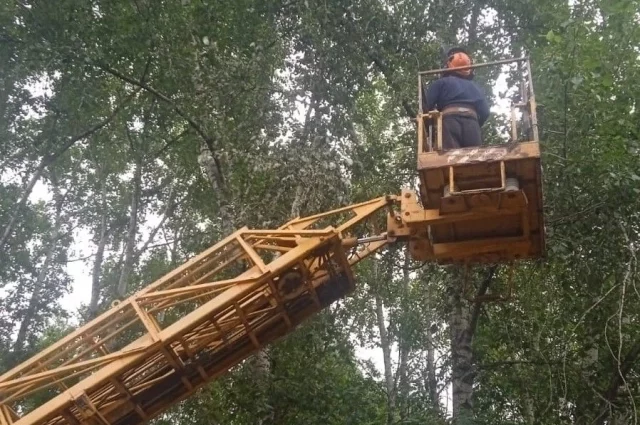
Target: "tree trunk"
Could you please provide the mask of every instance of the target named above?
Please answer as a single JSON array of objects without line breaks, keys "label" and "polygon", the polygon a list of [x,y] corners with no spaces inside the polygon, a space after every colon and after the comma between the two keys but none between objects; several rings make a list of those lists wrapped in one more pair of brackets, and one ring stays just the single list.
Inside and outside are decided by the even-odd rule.
[{"label": "tree trunk", "polygon": [[173,186],[169,189],[169,193],[160,223],[150,232],[149,236],[143,246],[138,250],[134,256],[136,262],[149,248],[155,239],[157,235],[160,230],[164,225],[168,219],[172,217],[178,202],[176,202],[175,197],[175,186]]},{"label": "tree trunk", "polygon": [[407,368],[410,351],[408,342],[401,337],[399,343],[399,351],[400,351],[398,368],[396,374],[396,382],[398,383],[397,396],[399,396],[399,403],[397,400],[396,403],[397,409],[400,416],[401,422],[405,420],[407,412],[406,406],[407,406],[406,402],[410,391],[409,385]]},{"label": "tree trunk", "polygon": [[468,31],[468,37],[467,48],[471,49],[471,50],[475,49],[478,42],[478,20],[482,10],[483,4],[479,1],[475,1],[472,7],[470,21]]},{"label": "tree trunk", "polygon": [[3,229],[2,236],[0,236],[0,248],[1,250],[7,241],[20,215],[20,213],[26,204],[36,184],[41,177],[43,172],[47,165],[45,159],[43,159],[36,169],[36,170],[29,181],[21,198],[15,208],[7,223]]},{"label": "tree trunk", "polygon": [[135,251],[137,229],[138,227],[138,214],[141,191],[142,169],[142,158],[138,156],[136,159],[133,181],[133,187],[127,236],[123,265],[121,271],[117,288],[117,296],[122,299],[127,293],[128,280],[133,267]]},{"label": "tree trunk", "polygon": [[524,403],[524,418],[527,425],[536,425],[535,414],[535,408],[534,401],[531,395],[527,391],[526,393]]},{"label": "tree trunk", "polygon": [[89,316],[89,321],[98,316],[98,307],[100,296],[100,278],[104,257],[104,253],[107,240],[106,193],[106,182],[101,181],[101,221],[100,223],[98,243],[93,266],[92,275],[92,289],[90,303],[88,308]]},{"label": "tree trunk", "polygon": [[221,195],[221,189],[218,184],[218,180],[217,176],[219,172],[214,156],[204,138],[200,143],[200,151],[198,157],[198,162],[205,174],[212,188],[214,193]]},{"label": "tree trunk", "polygon": [[[398,394],[400,397],[401,403],[406,400],[409,392],[409,387],[407,377],[407,367],[410,351],[410,343],[406,337],[406,328],[407,320],[403,320],[400,324],[399,349],[399,363],[396,375],[396,381],[398,384]],[[403,282],[402,305],[406,305],[410,302],[410,270],[411,258],[408,248],[404,248],[403,252],[405,259],[403,267]],[[401,409],[401,419],[404,418],[404,409]]]},{"label": "tree trunk", "polygon": [[427,373],[426,386],[430,400],[436,412],[441,413],[441,406],[439,396],[435,362],[435,344],[434,335],[437,330],[434,322],[433,324],[433,316],[431,312],[432,307],[431,302],[432,297],[431,290],[431,286],[429,282],[427,282],[426,301],[426,306],[428,317],[427,323],[429,327],[427,330],[427,345],[426,349],[427,353],[427,359],[426,363]]},{"label": "tree trunk", "polygon": [[[52,164],[62,155],[66,152],[77,142],[92,135],[110,123],[115,117],[123,106],[129,102],[135,94],[134,93],[125,99],[125,101],[118,105],[108,117],[81,133],[72,137],[68,138],[59,150],[50,154],[44,155],[31,178],[21,198],[15,208],[9,220],[3,229],[0,238],[0,249],[2,249],[12,232],[15,224],[20,216],[20,212],[27,202],[36,184],[39,180],[47,167]],[[51,145],[49,149],[53,148]]]},{"label": "tree trunk", "polygon": [[54,183],[55,214],[54,223],[45,249],[44,260],[36,279],[28,306],[23,319],[20,325],[15,342],[13,346],[14,359],[19,360],[22,356],[29,329],[35,319],[40,301],[42,291],[44,287],[49,268],[53,259],[62,221],[62,210],[64,199],[58,188]]},{"label": "tree trunk", "polygon": [[[264,348],[255,354],[252,366],[255,378],[256,385],[259,389],[261,398],[266,406],[273,406],[273,404],[269,402],[269,388],[271,380],[271,363],[268,346]],[[266,412],[260,412],[256,418],[256,425],[262,425],[270,423],[274,423],[275,412],[272,407],[268,407]]]},{"label": "tree trunk", "polygon": [[[271,380],[271,362],[269,354],[269,347],[265,347],[255,354],[252,366],[256,376],[256,381],[261,389],[262,395],[267,401],[269,397],[268,390]],[[300,216],[303,197],[305,192],[303,185],[298,185],[296,191],[290,212],[290,218],[295,218]],[[272,409],[257,418],[256,419],[256,424],[259,425],[270,423],[277,425],[278,412]],[[268,405],[273,406],[273,403],[269,402]]]},{"label": "tree trunk", "polygon": [[472,278],[460,266],[453,275],[450,299],[451,314],[449,322],[451,343],[452,393],[452,411],[455,425],[462,425],[473,424],[473,406],[472,402],[474,377],[473,364],[473,354],[471,346],[473,333],[471,327],[471,313],[467,304],[462,296],[463,290],[465,284],[464,279]]},{"label": "tree trunk", "polygon": [[[383,303],[381,297],[377,294],[375,294],[376,313],[377,323],[381,341],[381,346],[383,353],[384,368],[385,384],[387,396],[387,423],[392,424],[393,416],[395,409],[395,393],[393,375],[391,360],[391,348],[385,322],[384,309]],[[377,271],[377,265],[374,265]],[[376,271],[376,277],[378,274]]]},{"label": "tree trunk", "polygon": [[435,366],[435,347],[433,333],[430,328],[427,332],[427,387],[430,400],[434,408],[438,412],[442,411],[439,398]]}]

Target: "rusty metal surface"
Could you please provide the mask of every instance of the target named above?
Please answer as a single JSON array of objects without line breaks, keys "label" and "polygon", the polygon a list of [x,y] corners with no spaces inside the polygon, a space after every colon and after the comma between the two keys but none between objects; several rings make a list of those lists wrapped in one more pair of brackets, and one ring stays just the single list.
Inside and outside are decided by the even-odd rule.
[{"label": "rusty metal surface", "polygon": [[418,75],[424,76],[437,74],[449,71],[472,69],[476,69],[480,68],[506,64],[518,62],[524,62],[528,61],[528,57],[522,57],[518,58],[512,58],[506,59],[483,63],[474,64],[469,66],[456,67],[452,68],[444,68],[436,69],[425,71],[420,71]]},{"label": "rusty metal surface", "polygon": [[442,151],[425,152],[418,155],[418,171],[422,170],[445,167],[452,165],[463,165],[477,163],[487,163],[503,161],[509,161],[528,158],[540,158],[540,147],[538,142],[524,142],[511,144],[486,146],[475,148],[465,148]]}]

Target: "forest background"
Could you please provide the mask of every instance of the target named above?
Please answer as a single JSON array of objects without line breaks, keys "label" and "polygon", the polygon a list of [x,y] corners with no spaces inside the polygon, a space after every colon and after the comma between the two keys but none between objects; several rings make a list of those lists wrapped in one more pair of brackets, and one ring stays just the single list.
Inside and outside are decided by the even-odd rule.
[{"label": "forest background", "polygon": [[[273,228],[295,216],[320,212],[415,186],[415,153],[416,71],[440,67],[443,47],[466,44],[477,62],[530,54],[540,111],[548,253],[546,260],[477,271],[476,291],[504,283],[512,270],[517,290],[515,301],[501,304],[473,304],[460,298],[459,279],[446,268],[412,263],[401,246],[357,267],[358,291],[311,320],[293,334],[248,361],[155,421],[159,424],[445,424],[637,424],[640,380],[640,294],[638,283],[640,164],[640,119],[636,103],[640,96],[640,2],[632,0],[233,0],[59,0],[0,0],[0,371],[5,371],[106,309],[114,301],[141,288],[241,226]],[[495,98],[512,95],[495,89],[514,82],[511,68],[502,68],[503,84],[496,84],[501,70],[478,70],[476,79]],[[486,127],[484,139],[495,144],[505,127],[504,117],[496,113]],[[357,353],[377,353],[378,366]],[[79,287],[86,298],[70,304]]]}]

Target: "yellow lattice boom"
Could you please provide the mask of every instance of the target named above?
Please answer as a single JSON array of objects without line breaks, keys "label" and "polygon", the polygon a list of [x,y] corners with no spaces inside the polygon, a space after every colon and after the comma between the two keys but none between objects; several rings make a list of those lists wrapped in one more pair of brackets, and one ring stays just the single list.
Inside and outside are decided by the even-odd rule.
[{"label": "yellow lattice boom", "polygon": [[[344,247],[345,236],[390,204],[394,198],[383,197],[364,203],[288,223],[277,230],[259,230],[241,229],[27,361],[0,377],[0,425],[133,424],[145,422],[271,342],[288,333],[306,318],[353,290],[354,284],[351,266],[386,244],[386,239],[377,240],[356,248]],[[48,401],[30,412],[21,412],[23,400],[28,396],[49,397]],[[336,227],[325,224],[338,219]]]}]

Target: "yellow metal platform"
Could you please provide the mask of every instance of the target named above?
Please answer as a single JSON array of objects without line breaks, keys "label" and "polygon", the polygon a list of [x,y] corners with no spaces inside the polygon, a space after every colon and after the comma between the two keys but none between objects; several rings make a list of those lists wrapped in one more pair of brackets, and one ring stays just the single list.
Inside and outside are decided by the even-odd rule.
[{"label": "yellow metal platform", "polygon": [[418,155],[418,169],[421,186],[420,196],[424,210],[436,209],[443,216],[451,218],[441,224],[430,224],[429,235],[436,259],[443,263],[464,261],[469,262],[499,262],[540,257],[544,250],[540,152],[537,141],[513,144],[441,151],[423,152]]},{"label": "yellow metal platform", "polygon": [[527,57],[474,65],[470,68],[515,64],[522,73],[518,94],[511,105],[509,144],[443,150],[443,116],[439,110],[423,111],[423,79],[442,74],[443,69],[420,72],[418,78],[419,111],[417,117],[417,166],[420,183],[421,206],[408,199],[403,199],[404,207],[403,218],[412,229],[410,244],[414,259],[435,260],[441,263],[494,263],[542,257],[545,246],[543,213],[542,176],[535,96],[533,90],[531,65]]}]

